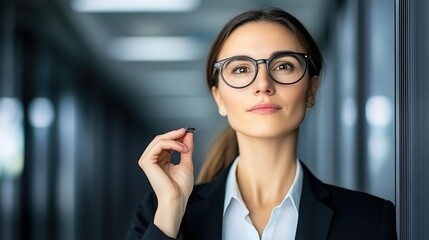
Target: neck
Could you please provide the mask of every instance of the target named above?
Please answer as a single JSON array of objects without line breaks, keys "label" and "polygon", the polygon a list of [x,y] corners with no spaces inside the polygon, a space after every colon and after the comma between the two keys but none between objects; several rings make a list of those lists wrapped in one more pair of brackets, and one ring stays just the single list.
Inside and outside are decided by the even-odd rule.
[{"label": "neck", "polygon": [[296,155],[297,137],[298,133],[297,131],[285,136],[274,138],[253,138],[237,133],[237,137],[240,151],[240,161],[237,168],[237,179],[243,199],[247,202],[250,201],[256,201],[255,204],[275,204],[281,202],[292,184],[295,177],[296,167]]}]

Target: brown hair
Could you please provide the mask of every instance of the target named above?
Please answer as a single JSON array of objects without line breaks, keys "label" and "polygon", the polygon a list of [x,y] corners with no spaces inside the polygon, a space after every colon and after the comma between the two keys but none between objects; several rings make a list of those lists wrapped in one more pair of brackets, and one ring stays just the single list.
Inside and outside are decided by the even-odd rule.
[{"label": "brown hair", "polygon": [[[208,88],[218,87],[218,75],[213,66],[224,43],[233,31],[246,23],[263,21],[277,23],[285,27],[295,34],[301,44],[310,56],[313,64],[310,64],[309,72],[310,76],[320,75],[323,64],[323,57],[318,46],[310,34],[299,20],[290,14],[278,8],[269,7],[271,8],[260,8],[244,12],[231,19],[223,28],[215,40],[209,52],[206,68],[206,77]],[[201,183],[210,181],[216,176],[239,155],[239,151],[235,131],[228,125],[218,136],[208,153],[204,164],[197,181]]]}]

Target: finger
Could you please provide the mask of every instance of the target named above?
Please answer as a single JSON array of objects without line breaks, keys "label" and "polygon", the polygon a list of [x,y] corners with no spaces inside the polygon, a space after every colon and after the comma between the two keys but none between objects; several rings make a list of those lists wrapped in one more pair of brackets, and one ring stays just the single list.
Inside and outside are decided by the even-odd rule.
[{"label": "finger", "polygon": [[171,155],[167,151],[177,151],[179,152],[188,151],[187,146],[183,143],[172,140],[159,140],[152,148],[145,151],[139,160],[139,164],[142,170],[143,170],[155,192],[157,193],[161,192],[165,188],[171,188],[171,186],[166,186],[172,183],[169,178],[165,171],[166,167],[171,164],[170,159]]},{"label": "finger", "polygon": [[150,148],[147,148],[141,156],[139,160],[139,165],[145,172],[147,168],[148,168],[155,164],[157,164],[161,161],[164,160],[159,158],[170,156],[170,154],[164,154],[162,153],[167,153],[173,151],[181,152],[185,152],[189,151],[188,147],[183,143],[175,141],[176,140],[160,140]]},{"label": "finger", "polygon": [[180,129],[175,130],[159,135],[158,135],[151,141],[147,147],[148,148],[150,148],[154,145],[159,141],[164,140],[176,140],[182,138],[185,134],[186,132],[184,128],[180,128]]},{"label": "finger", "polygon": [[189,149],[187,145],[182,142],[181,142],[174,140],[166,140],[162,139],[164,140],[160,140],[150,148],[148,153],[153,154],[157,154],[161,152],[162,151],[166,151],[171,153],[172,151],[183,152],[189,151]]},{"label": "finger", "polygon": [[192,151],[194,147],[193,136],[194,138],[194,133],[192,132],[186,132],[186,133],[183,138],[182,143],[191,151]]}]

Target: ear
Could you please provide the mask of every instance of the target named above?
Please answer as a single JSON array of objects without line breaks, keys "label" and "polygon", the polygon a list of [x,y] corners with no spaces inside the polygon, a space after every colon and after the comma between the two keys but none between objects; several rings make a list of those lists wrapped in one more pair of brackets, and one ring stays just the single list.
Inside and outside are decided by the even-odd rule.
[{"label": "ear", "polygon": [[319,76],[313,76],[310,80],[307,95],[306,104],[308,108],[310,108],[314,106],[317,93],[319,86],[320,81]]},{"label": "ear", "polygon": [[211,88],[211,92],[214,99],[217,105],[219,114],[224,117],[228,116],[227,115],[227,112],[222,98],[220,94],[219,93],[218,87],[214,86]]}]

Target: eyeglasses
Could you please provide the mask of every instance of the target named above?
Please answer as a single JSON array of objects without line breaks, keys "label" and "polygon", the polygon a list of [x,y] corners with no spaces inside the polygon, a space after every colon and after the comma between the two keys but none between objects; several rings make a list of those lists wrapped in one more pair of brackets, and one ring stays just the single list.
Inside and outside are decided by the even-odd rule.
[{"label": "eyeglasses", "polygon": [[235,56],[218,61],[214,65],[215,70],[214,72],[214,76],[219,73],[224,82],[229,86],[233,88],[244,88],[252,84],[256,78],[259,69],[258,65],[265,62],[267,71],[272,80],[283,85],[290,85],[298,82],[303,78],[307,70],[309,62],[314,65],[309,54],[305,53],[293,52],[288,51],[286,52],[279,52],[267,59],[260,59],[256,60],[247,56]]}]

